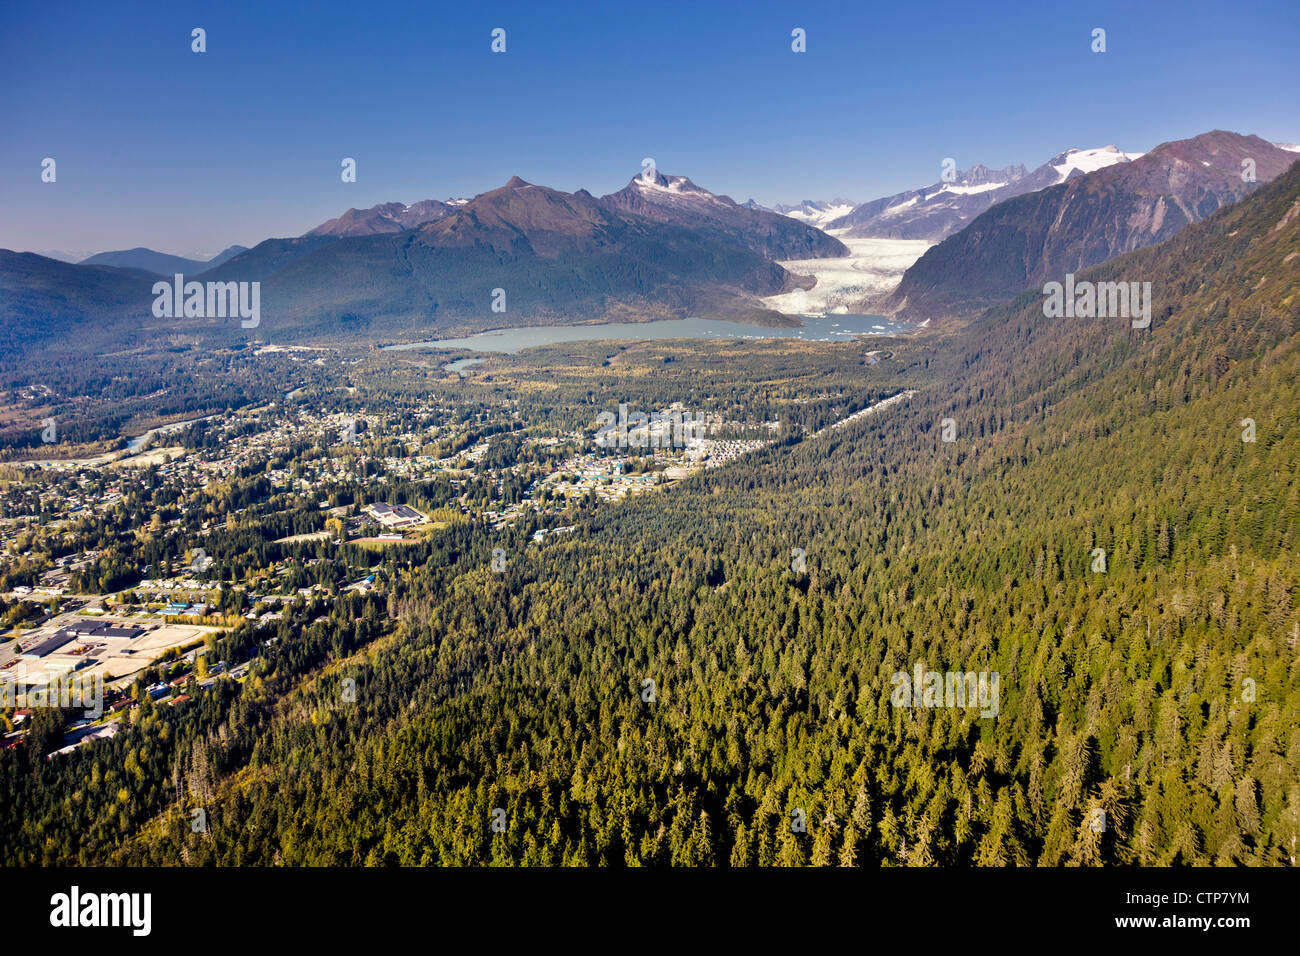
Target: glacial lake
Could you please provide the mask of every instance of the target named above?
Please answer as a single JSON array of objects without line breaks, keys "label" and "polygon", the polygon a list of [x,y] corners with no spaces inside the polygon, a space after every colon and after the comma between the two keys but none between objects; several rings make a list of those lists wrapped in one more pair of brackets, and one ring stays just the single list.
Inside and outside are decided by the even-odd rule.
[{"label": "glacial lake", "polygon": [[458,349],[489,353],[513,353],[523,349],[574,341],[601,340],[644,340],[673,338],[736,339],[792,338],[822,342],[847,341],[859,336],[898,336],[914,330],[917,325],[896,321],[886,316],[830,314],[823,317],[802,317],[803,325],[797,328],[770,328],[734,322],[694,318],[658,321],[646,323],[618,323],[527,327],[493,330],[462,338],[445,339],[385,346],[385,350]]}]

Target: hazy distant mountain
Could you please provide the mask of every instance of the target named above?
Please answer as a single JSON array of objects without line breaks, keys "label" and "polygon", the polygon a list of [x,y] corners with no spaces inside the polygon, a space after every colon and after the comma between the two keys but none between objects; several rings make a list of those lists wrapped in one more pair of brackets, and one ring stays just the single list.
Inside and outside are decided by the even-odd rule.
[{"label": "hazy distant mountain", "polygon": [[232,245],[227,248],[202,264],[209,268],[213,268],[227,261],[242,252],[247,251],[248,247],[240,245]]},{"label": "hazy distant mountain", "polygon": [[208,261],[187,258],[158,252],[142,247],[118,251],[102,252],[83,260],[80,264],[111,266],[116,268],[139,269],[161,275],[183,274],[190,275],[215,267],[247,249],[243,246],[232,245]]},{"label": "hazy distant mountain", "polygon": [[71,252],[63,250],[55,250],[47,249],[45,250],[30,250],[30,253],[46,258],[69,263],[80,263],[95,253],[87,251]]},{"label": "hazy distant mountain", "polygon": [[1064,182],[1071,178],[1112,165],[1128,162],[1142,154],[1122,152],[1112,145],[1094,149],[1068,149],[1028,174],[1021,164],[996,170],[977,164],[966,171],[954,171],[953,182],[940,181],[922,189],[908,191],[859,205],[838,217],[822,223],[826,229],[847,230],[849,236],[885,238],[940,240],[954,233],[990,207],[1003,200]]},{"label": "hazy distant mountain", "polygon": [[394,202],[381,204],[367,209],[349,209],[342,215],[310,230],[305,236],[327,236],[339,238],[395,233],[414,228],[450,215],[463,201],[442,202],[437,200],[424,200],[410,205]]},{"label": "hazy distant mountain", "polygon": [[638,174],[623,190],[600,198],[600,203],[612,209],[690,228],[743,246],[769,259],[782,260],[846,256],[849,250],[842,243],[816,228],[775,213],[739,205],[727,196],[714,194],[681,176],[669,176],[657,171],[653,179]]},{"label": "hazy distant mountain", "polygon": [[[1186,225],[1240,199],[1288,168],[1297,157],[1257,137],[1215,130],[1187,140],[1164,143],[1132,162],[1113,164],[1089,173],[1069,173],[1063,183],[997,203],[962,230],[928,251],[905,274],[897,290],[873,307],[919,319],[972,312],[1029,288],[1104,261],[1118,254],[1164,241]],[[1256,182],[1243,182],[1243,161],[1253,161]]]}]

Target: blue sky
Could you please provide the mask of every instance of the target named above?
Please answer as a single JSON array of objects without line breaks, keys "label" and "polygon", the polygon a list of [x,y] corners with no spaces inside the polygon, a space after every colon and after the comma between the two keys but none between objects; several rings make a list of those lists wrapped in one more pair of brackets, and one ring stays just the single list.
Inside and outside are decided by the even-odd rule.
[{"label": "blue sky", "polygon": [[[511,3],[441,2],[62,3],[4,3],[0,26],[0,248],[94,250],[142,246],[189,255],[301,232],[353,205],[473,195],[503,184],[512,175],[566,190],[615,191],[640,170],[642,157],[718,192],[769,204],[843,195],[861,201],[937,181],[943,157],[969,164],[1036,166],[1064,148],[1113,144],[1132,152],[1218,127],[1285,141],[1300,141],[1300,4],[1293,0],[1245,2],[961,2]],[[344,185],[338,174],[343,156],[358,160],[358,182]],[[191,53],[191,28],[207,29],[207,53]],[[56,158],[57,183],[40,182],[41,159]],[[494,27],[508,31],[505,55],[489,52]],[[1091,30],[1106,29],[1107,53],[1091,53]],[[807,53],[790,51],[795,26],[807,31]]]}]

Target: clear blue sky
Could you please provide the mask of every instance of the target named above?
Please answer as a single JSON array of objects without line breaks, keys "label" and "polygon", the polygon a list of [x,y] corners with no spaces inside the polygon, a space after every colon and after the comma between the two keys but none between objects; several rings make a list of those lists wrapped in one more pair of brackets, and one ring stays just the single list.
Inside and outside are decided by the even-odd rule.
[{"label": "clear blue sky", "polygon": [[[1300,139],[1300,6],[1297,0],[1138,2],[734,2],[448,3],[434,2],[62,3],[9,1],[0,13],[0,248],[90,250],[145,246],[179,254],[213,253],[229,244],[297,234],[353,205],[474,195],[502,184],[512,175],[566,190],[614,191],[639,171],[643,156],[714,191],[767,203],[842,196],[864,200],[937,181],[940,162],[1037,165],[1064,148],[1114,144],[1131,152],[1219,127],[1290,142]],[[340,182],[340,160],[347,155],[358,161],[358,183]],[[507,53],[490,53],[490,30],[507,29]],[[207,53],[190,52],[191,28],[207,29]],[[1093,27],[1107,29],[1107,53],[1089,51]],[[40,182],[40,162],[56,158],[58,183]],[[790,52],[794,27],[807,30],[807,53]]]}]

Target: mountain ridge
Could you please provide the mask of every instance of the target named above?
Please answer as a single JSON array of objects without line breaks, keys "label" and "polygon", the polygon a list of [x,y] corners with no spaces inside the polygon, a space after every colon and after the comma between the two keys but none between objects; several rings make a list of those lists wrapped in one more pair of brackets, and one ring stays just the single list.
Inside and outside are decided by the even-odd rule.
[{"label": "mountain ridge", "polygon": [[[1187,139],[1163,143],[1134,161],[1071,177],[1057,185],[1004,200],[931,249],[906,271],[895,292],[869,303],[871,307],[909,318],[948,318],[977,312],[997,301],[1009,300],[1025,289],[1099,263],[1124,252],[1165,241],[1187,225],[1241,199],[1291,166],[1296,157],[1257,137],[1216,130]],[[1254,163],[1255,182],[1245,181],[1243,162]]]},{"label": "mountain ridge", "polygon": [[784,260],[843,257],[850,251],[843,243],[812,226],[774,212],[736,204],[729,196],[713,193],[700,187],[684,176],[669,176],[656,170],[654,176],[637,175],[621,190],[602,197],[599,201],[608,207],[663,222],[669,222],[708,232],[720,238],[741,244],[771,260]]},{"label": "mountain ridge", "polygon": [[1114,164],[1129,162],[1142,154],[1122,152],[1112,145],[1100,148],[1063,150],[1030,173],[1022,164],[993,169],[978,163],[964,171],[953,171],[952,178],[857,205],[845,214],[824,222],[823,228],[854,237],[871,238],[942,240],[1000,201],[1064,182],[1075,176]]},{"label": "mountain ridge", "polygon": [[163,253],[144,247],[97,253],[76,263],[82,265],[99,265],[130,269],[139,269],[159,275],[169,276],[178,273],[189,275],[215,268],[237,255],[247,251],[247,247],[233,244],[209,260],[192,259]]}]

